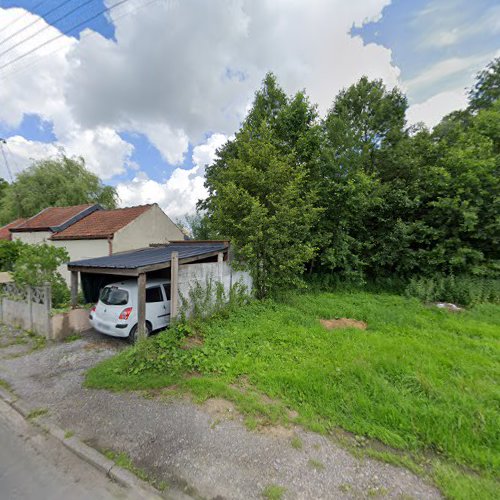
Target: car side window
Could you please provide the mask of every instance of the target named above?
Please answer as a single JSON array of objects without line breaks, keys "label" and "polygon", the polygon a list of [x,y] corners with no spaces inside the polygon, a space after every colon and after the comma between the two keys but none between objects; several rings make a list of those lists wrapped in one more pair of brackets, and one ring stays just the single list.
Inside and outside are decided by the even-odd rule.
[{"label": "car side window", "polygon": [[163,297],[161,291],[161,289],[158,285],[157,287],[153,287],[149,288],[146,289],[146,303],[150,303],[163,302]]},{"label": "car side window", "polygon": [[168,302],[170,299],[170,284],[163,284],[163,288],[165,293],[166,299]]}]

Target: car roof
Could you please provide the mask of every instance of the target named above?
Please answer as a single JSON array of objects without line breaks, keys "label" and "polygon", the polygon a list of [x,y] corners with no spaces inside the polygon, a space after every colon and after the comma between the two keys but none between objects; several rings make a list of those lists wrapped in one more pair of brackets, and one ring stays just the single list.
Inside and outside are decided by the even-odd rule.
[{"label": "car roof", "polygon": [[[129,289],[137,289],[137,280],[133,279],[130,279],[121,281],[110,283],[105,286],[110,286],[125,287]],[[170,280],[166,279],[156,278],[147,280],[146,284],[146,288],[163,284],[170,284]]]}]

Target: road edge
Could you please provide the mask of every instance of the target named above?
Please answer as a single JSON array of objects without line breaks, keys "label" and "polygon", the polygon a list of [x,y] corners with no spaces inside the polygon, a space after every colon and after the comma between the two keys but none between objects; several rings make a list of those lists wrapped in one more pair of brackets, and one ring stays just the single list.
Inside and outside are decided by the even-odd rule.
[{"label": "road edge", "polygon": [[90,447],[75,436],[67,436],[66,432],[55,424],[51,422],[28,418],[30,411],[23,401],[13,393],[0,387],[0,400],[7,404],[26,420],[26,422],[36,427],[49,434],[82,460],[89,464],[99,471],[104,473],[110,478],[119,484],[133,491],[145,499],[158,500],[165,498],[154,488],[148,483],[142,480],[129,471],[117,465],[111,460],[94,448]]}]

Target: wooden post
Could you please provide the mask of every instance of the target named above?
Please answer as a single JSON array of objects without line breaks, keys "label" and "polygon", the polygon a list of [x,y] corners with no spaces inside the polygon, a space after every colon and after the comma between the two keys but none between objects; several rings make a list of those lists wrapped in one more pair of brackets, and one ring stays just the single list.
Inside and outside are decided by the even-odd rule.
[{"label": "wooden post", "polygon": [[71,271],[71,306],[73,309],[77,307],[78,299],[78,271]]},{"label": "wooden post", "polygon": [[138,306],[138,321],[137,338],[141,339],[146,337],[146,306],[145,302],[146,282],[146,273],[142,273],[138,275],[138,298],[137,302]]},{"label": "wooden post", "polygon": [[178,273],[179,267],[178,256],[178,252],[172,252],[171,257],[171,292],[170,296],[171,316],[171,320],[176,319],[178,312]]},{"label": "wooden post", "polygon": [[51,311],[52,307],[51,284],[47,282],[43,284],[44,296],[44,301],[46,320],[46,338],[50,340],[52,337],[52,322]]},{"label": "wooden post", "polygon": [[218,281],[222,283],[223,279],[223,262],[224,256],[223,252],[219,252],[217,255],[217,265],[218,277]]},{"label": "wooden post", "polygon": [[31,286],[27,286],[27,299],[29,318],[29,330],[33,332],[33,291]]}]

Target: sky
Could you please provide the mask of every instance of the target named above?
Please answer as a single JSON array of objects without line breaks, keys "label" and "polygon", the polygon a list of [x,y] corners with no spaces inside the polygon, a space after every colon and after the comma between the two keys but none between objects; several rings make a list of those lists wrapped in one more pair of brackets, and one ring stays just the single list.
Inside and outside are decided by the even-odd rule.
[{"label": "sky", "polygon": [[[304,89],[324,115],[338,91],[355,82],[363,75],[382,79],[388,87],[399,86],[409,98],[408,124],[423,122],[431,128],[447,113],[466,106],[466,89],[471,86],[475,74],[500,53],[500,4],[494,0],[259,0],[0,0],[0,136],[7,140],[5,151],[14,176],[36,160],[65,154],[84,157],[87,167],[106,183],[116,187],[121,207],[156,202],[175,220],[194,212],[197,200],[205,197],[204,168],[213,160],[216,150],[238,129],[266,72],[273,71],[288,94]],[[0,177],[11,179],[1,156]]]}]

